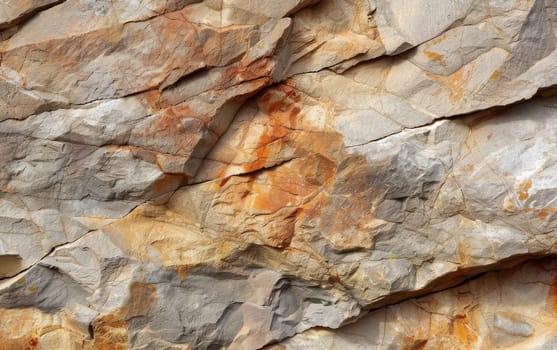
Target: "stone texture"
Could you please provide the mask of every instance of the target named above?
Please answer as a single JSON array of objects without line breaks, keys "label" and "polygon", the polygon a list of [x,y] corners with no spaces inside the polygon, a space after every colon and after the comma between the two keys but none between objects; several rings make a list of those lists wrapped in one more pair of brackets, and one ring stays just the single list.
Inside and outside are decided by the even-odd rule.
[{"label": "stone texture", "polygon": [[55,5],[64,1],[65,0],[5,0],[0,6],[0,30],[12,26],[39,11]]},{"label": "stone texture", "polygon": [[335,331],[322,329],[309,331],[285,341],[280,345],[264,348],[269,350],[304,349],[465,349],[551,349],[557,346],[555,295],[557,274],[555,260],[542,260],[522,265],[512,271],[492,272],[458,287],[424,297],[410,300],[375,311],[354,323]]},{"label": "stone texture", "polygon": [[[260,349],[274,342],[273,348],[422,349],[546,349],[554,346],[554,290],[557,238],[557,96],[557,6],[550,0],[509,1],[297,0],[286,1],[192,0],[64,1],[7,1],[0,8],[0,349]],[[541,262],[524,262],[546,256]]]}]

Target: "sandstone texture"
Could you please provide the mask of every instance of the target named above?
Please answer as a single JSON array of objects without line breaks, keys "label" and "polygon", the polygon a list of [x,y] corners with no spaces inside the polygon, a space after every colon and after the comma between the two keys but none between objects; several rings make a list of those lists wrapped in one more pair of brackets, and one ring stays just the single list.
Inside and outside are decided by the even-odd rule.
[{"label": "sandstone texture", "polygon": [[7,0],[0,3],[0,349],[233,349],[415,349],[557,349],[557,38],[557,3],[553,0],[202,0]]}]

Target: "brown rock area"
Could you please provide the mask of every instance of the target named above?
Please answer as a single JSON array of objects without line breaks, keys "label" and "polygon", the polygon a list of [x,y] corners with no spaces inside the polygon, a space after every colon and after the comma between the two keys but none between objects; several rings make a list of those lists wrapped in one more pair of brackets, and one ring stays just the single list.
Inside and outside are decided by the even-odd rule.
[{"label": "brown rock area", "polygon": [[25,0],[0,3],[0,350],[39,349],[401,349],[557,349],[555,322],[557,286],[557,108],[557,5],[550,0],[509,1],[503,0],[334,0],[247,1],[243,0]]}]

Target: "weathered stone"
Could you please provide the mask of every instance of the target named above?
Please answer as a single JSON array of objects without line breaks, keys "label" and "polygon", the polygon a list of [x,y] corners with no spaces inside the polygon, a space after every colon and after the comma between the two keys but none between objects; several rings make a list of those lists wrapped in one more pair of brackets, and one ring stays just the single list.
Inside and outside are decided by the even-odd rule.
[{"label": "weathered stone", "polygon": [[[553,305],[555,258],[521,265],[524,261],[557,254],[557,130],[553,122],[557,116],[557,7],[548,0],[514,1],[291,0],[287,1],[197,0],[103,1],[5,1],[0,12],[0,348],[95,349],[258,349],[278,341],[277,348],[418,349],[550,348],[555,345]],[[507,267],[510,271],[477,275]]]},{"label": "weathered stone", "polygon": [[555,284],[557,273],[555,260],[543,260],[522,265],[514,271],[490,273],[456,288],[411,300],[375,311],[352,324],[335,331],[321,329],[308,331],[267,349],[368,349],[546,349],[551,349],[557,345],[556,331]]},{"label": "weathered stone", "polygon": [[5,0],[0,6],[0,30],[7,28],[21,21],[37,12],[65,1],[66,0]]}]

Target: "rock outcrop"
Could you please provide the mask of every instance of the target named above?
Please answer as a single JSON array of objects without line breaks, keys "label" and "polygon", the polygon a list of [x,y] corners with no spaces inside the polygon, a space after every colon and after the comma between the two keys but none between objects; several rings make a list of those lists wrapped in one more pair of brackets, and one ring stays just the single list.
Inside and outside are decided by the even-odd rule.
[{"label": "rock outcrop", "polygon": [[557,93],[557,5],[551,0],[413,0],[290,0],[284,1],[200,0],[7,0],[0,7],[0,349],[529,349],[557,348],[557,282]]}]

